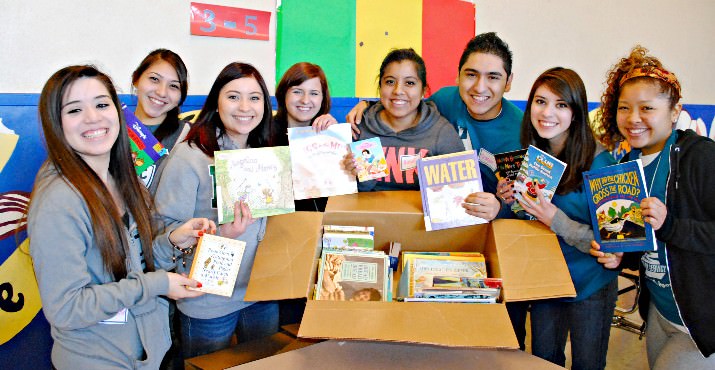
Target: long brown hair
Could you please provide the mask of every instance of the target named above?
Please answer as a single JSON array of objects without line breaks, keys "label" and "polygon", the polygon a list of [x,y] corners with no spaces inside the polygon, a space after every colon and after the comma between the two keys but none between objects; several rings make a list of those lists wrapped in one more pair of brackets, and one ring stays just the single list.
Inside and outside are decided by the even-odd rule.
[{"label": "long brown hair", "polygon": [[218,112],[218,102],[221,89],[231,81],[242,78],[254,78],[258,83],[264,96],[264,112],[260,124],[249,133],[247,144],[252,148],[274,146],[277,134],[273,119],[269,93],[264,80],[258,71],[250,64],[235,62],[228,65],[220,72],[210,90],[196,121],[192,126],[185,140],[191,145],[195,145],[206,155],[213,158],[215,151],[220,150],[218,143],[218,137],[225,134],[226,130]]},{"label": "long brown hair", "polygon": [[[122,218],[109,190],[98,176],[91,168],[72,148],[64,136],[61,116],[62,98],[73,83],[82,78],[94,78],[106,87],[119,117],[119,134],[110,152],[109,173],[113,176],[120,194],[136,222],[141,241],[147,271],[154,271],[152,247],[153,235],[153,227],[151,213],[151,199],[147,191],[137,177],[131,157],[127,131],[116,90],[110,78],[92,66],[84,65],[66,67],[53,74],[42,89],[38,109],[48,153],[48,162],[55,168],[62,180],[75,189],[83,199],[89,211],[93,226],[94,242],[100,251],[105,268],[117,281],[127,276],[126,257],[129,247]],[[38,183],[34,189],[38,191]]]},{"label": "long brown hair", "polygon": [[565,194],[575,190],[582,184],[582,172],[589,170],[594,158],[596,150],[596,142],[590,126],[585,86],[579,75],[573,70],[560,67],[556,67],[543,72],[535,81],[530,92],[522,122],[521,131],[521,146],[533,145],[545,151],[550,152],[550,146],[548,140],[539,136],[531,121],[531,106],[533,102],[536,90],[543,85],[564,100],[572,112],[572,119],[564,149],[557,157],[567,164],[566,171],[557,189],[556,194]]}]

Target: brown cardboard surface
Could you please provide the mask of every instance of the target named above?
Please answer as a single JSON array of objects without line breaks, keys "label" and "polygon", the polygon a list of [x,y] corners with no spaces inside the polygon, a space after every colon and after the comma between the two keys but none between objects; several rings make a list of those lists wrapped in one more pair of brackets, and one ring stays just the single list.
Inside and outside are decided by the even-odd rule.
[{"label": "brown cardboard surface", "polygon": [[281,369],[310,370],[325,370],[342,369],[346,370],[387,369],[431,370],[436,369],[511,369],[548,370],[563,369],[558,366],[521,351],[513,350],[454,348],[414,344],[353,341],[345,342],[330,340],[304,348],[270,357],[233,368],[238,370]]},{"label": "brown cardboard surface", "polygon": [[565,260],[561,251],[555,234],[547,227],[538,221],[526,221],[502,219],[492,222],[494,244],[498,257],[499,275],[503,280],[504,288],[503,296],[506,301],[518,301],[560,297],[575,297],[576,293]]},{"label": "brown cardboard surface", "polygon": [[306,297],[311,287],[317,259],[320,255],[322,227],[322,213],[314,212],[297,212],[289,214],[268,217],[267,231],[263,240],[259,245],[252,269],[250,278],[245,297],[246,301],[264,301]]},{"label": "brown cardboard surface", "polygon": [[185,368],[188,370],[222,370],[230,367],[272,356],[296,339],[284,333],[277,333],[269,337],[259,339],[244,343],[222,350],[205,355],[195,357],[185,360]]},{"label": "brown cardboard surface", "polygon": [[317,301],[309,300],[299,333],[299,337],[376,340],[403,342],[414,342],[449,346],[466,347],[518,348],[518,343],[512,329],[506,309],[500,304],[461,304],[406,302],[371,302]]},{"label": "brown cardboard surface", "polygon": [[[386,251],[391,241],[401,242],[403,251],[478,251],[485,254],[489,276],[504,278],[503,296],[507,301],[572,296],[575,292],[555,235],[538,221],[498,220],[486,224],[427,232],[424,227],[420,193],[413,191],[396,191],[352,194],[330,198],[325,213],[297,212],[292,214],[270,217],[266,236],[259,246],[245,300],[274,300],[309,296],[313,286],[321,247],[321,228],[322,224],[366,226],[375,226],[375,248]],[[363,339],[403,342],[417,342],[459,347],[517,348],[517,343],[504,305],[383,302],[351,302],[313,301],[309,299],[299,333],[299,337],[322,338]],[[397,287],[398,271],[392,287]]]}]

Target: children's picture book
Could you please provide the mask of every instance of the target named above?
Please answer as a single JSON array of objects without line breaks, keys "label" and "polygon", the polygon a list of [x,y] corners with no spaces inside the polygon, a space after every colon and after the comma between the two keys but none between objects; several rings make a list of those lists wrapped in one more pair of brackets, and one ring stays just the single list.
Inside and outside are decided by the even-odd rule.
[{"label": "children's picture book", "polygon": [[522,162],[527,151],[527,148],[514,151],[501,153],[495,155],[496,169],[495,173],[498,180],[505,179],[509,181],[514,181],[521,167]]},{"label": "children's picture book", "polygon": [[361,182],[389,176],[389,171],[379,136],[372,138],[350,143],[350,149],[357,163],[358,175],[358,180]]},{"label": "children's picture book", "polygon": [[[558,185],[567,165],[563,162],[543,151],[535,147],[530,145],[523,159],[514,183],[514,188],[516,191],[515,198],[519,200],[523,199],[521,193],[524,192],[533,201],[538,203],[536,189],[540,189],[545,199],[552,199]],[[515,201],[512,206],[512,211],[517,212],[524,211],[519,202]]]},{"label": "children's picture book", "polygon": [[487,278],[487,273],[485,257],[480,253],[470,254],[453,253],[455,255],[434,255],[417,252],[404,252],[403,255],[402,275],[398,286],[398,296],[405,297],[414,297],[415,293],[420,292],[425,287],[432,287],[434,283],[432,279],[436,276],[444,277],[447,276],[473,278]]},{"label": "children's picture book", "polygon": [[483,190],[477,152],[472,150],[424,158],[419,159],[417,165],[424,216],[425,228],[429,231],[486,223],[487,220],[467,214],[462,206],[467,196]]},{"label": "children's picture book", "polygon": [[602,252],[611,252],[654,251],[656,247],[654,232],[650,224],[644,221],[640,206],[640,201],[648,196],[648,190],[645,184],[642,163],[640,159],[605,167],[583,173],[584,183],[588,200],[595,240],[600,244]]},{"label": "children's picture book", "polygon": [[122,104],[122,110],[124,115],[128,133],[130,140],[130,146],[132,157],[137,175],[141,178],[144,184],[148,187],[152,182],[156,169],[155,162],[163,156],[168,154],[168,150],[155,138],[150,129],[143,124],[126,105]]},{"label": "children's picture book", "polygon": [[240,267],[246,244],[242,241],[208,234],[204,234],[200,239],[195,251],[192,265],[190,270],[189,277],[196,280],[202,284],[202,288],[190,288],[190,289],[228,297],[232,296],[236,280]]},{"label": "children's picture book", "polygon": [[296,200],[357,193],[357,183],[355,176],[343,169],[342,161],[349,150],[349,145],[352,141],[352,131],[349,123],[330,125],[326,130],[316,133],[312,127],[304,127],[288,128],[289,146],[292,160],[293,182],[294,195]]},{"label": "children's picture book", "polygon": [[234,204],[238,201],[243,201],[248,205],[254,218],[290,213],[295,211],[291,174],[291,159],[288,146],[272,147],[219,151],[214,152],[215,166],[216,196],[217,200],[219,225],[234,221]]},{"label": "children's picture book", "polygon": [[367,250],[374,250],[374,227],[354,226],[328,225],[324,225],[322,242],[323,248],[335,249],[342,248],[349,248]]},{"label": "children's picture book", "polygon": [[391,272],[387,255],[375,253],[362,253],[349,251],[323,250],[319,269],[315,300],[361,301],[391,301]]}]

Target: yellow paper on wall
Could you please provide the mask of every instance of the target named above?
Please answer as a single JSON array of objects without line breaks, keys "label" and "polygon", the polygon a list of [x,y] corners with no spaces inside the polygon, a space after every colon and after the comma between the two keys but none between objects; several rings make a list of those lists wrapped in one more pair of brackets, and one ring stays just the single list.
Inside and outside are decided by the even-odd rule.
[{"label": "yellow paper on wall", "polygon": [[384,0],[380,1],[368,0],[356,0],[356,78],[355,97],[377,97],[377,78],[382,60],[390,50],[397,48],[413,48],[418,54],[422,55],[422,0]]},{"label": "yellow paper on wall", "polygon": [[11,339],[28,325],[41,309],[41,301],[32,263],[29,253],[29,238],[25,240],[0,266],[0,298],[3,307],[0,311],[0,346]]},{"label": "yellow paper on wall", "polygon": [[19,138],[19,136],[15,134],[0,133],[0,173],[2,171],[9,160],[15,148]]}]

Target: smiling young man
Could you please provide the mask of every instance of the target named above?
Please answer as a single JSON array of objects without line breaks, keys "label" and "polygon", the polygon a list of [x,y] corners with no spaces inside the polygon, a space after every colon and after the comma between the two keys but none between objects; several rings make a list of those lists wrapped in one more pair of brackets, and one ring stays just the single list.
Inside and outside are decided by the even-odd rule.
[{"label": "smiling young man", "polygon": [[[467,43],[460,59],[457,86],[443,87],[427,100],[434,102],[441,114],[449,120],[457,129],[466,146],[477,150],[484,148],[494,154],[520,149],[520,128],[523,112],[512,103],[502,96],[510,90],[513,77],[511,70],[512,64],[512,54],[507,44],[492,32],[477,35]],[[497,181],[495,174],[487,167],[482,164],[481,168],[484,191],[495,193]]]}]

